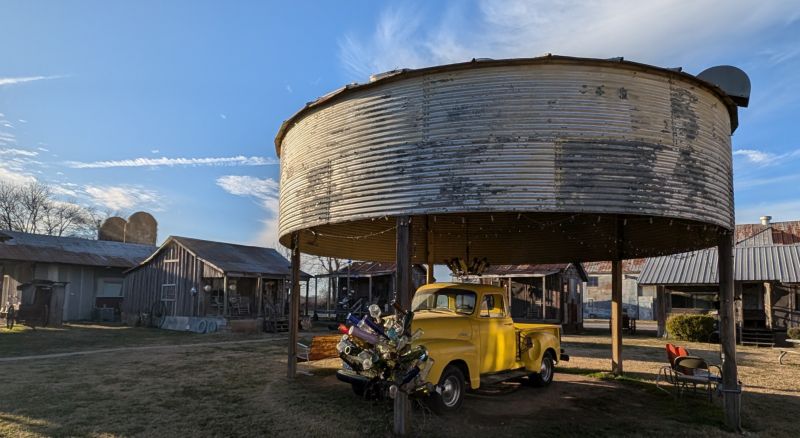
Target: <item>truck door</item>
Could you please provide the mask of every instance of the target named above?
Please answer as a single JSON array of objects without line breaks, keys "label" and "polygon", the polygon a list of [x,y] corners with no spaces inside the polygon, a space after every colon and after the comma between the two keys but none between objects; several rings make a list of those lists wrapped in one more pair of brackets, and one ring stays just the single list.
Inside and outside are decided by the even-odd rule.
[{"label": "truck door", "polygon": [[481,373],[489,373],[511,369],[516,361],[516,337],[512,319],[508,313],[508,309],[502,294],[487,294],[483,297],[478,314],[481,348]]}]

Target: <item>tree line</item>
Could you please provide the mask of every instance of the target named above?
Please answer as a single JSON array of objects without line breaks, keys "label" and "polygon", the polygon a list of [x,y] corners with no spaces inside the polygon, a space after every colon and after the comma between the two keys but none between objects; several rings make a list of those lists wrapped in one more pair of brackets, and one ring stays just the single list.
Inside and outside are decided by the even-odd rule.
[{"label": "tree line", "polygon": [[64,237],[78,237],[96,239],[99,226],[108,215],[93,208],[57,199],[52,190],[48,185],[38,182],[23,184],[17,184],[0,181],[0,230],[5,230]]}]

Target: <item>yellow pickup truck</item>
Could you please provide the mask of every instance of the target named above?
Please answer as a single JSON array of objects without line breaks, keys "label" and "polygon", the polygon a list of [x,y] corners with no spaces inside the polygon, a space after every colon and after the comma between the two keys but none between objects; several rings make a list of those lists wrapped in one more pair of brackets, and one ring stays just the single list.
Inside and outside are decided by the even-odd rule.
[{"label": "yellow pickup truck", "polygon": [[[414,295],[411,309],[414,313],[412,330],[422,329],[422,336],[412,343],[425,347],[433,362],[426,378],[435,388],[429,394],[429,405],[436,412],[444,414],[455,411],[460,407],[467,388],[476,389],[484,384],[519,378],[534,386],[546,386],[552,382],[556,361],[570,359],[560,348],[560,326],[549,324],[515,323],[511,318],[505,290],[499,287],[479,284],[435,283],[420,287]],[[339,373],[339,378],[352,384],[358,394],[363,384],[350,373]]]}]

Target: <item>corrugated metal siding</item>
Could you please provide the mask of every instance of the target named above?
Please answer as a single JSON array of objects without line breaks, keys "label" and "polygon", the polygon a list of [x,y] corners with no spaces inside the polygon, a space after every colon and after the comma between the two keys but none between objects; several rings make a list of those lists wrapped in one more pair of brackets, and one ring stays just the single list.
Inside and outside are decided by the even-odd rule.
[{"label": "corrugated metal siding", "polygon": [[[338,251],[361,259],[392,260],[394,235],[375,221],[386,216],[514,212],[612,214],[674,218],[733,228],[730,134],[731,122],[727,107],[718,94],[676,75],[612,65],[569,63],[497,66],[434,73],[397,80],[351,92],[302,116],[284,134],[281,150],[280,233],[285,245],[290,232],[318,226],[322,232],[316,236],[303,233],[304,251],[322,254],[339,244]],[[669,245],[677,231],[645,227],[626,236],[646,256]],[[436,241],[438,258],[460,255],[468,239],[443,236]],[[323,233],[357,236],[386,232],[385,236],[372,236],[368,245],[325,241]],[[490,263],[544,261],[524,251],[518,255],[505,251],[492,254]],[[608,238],[588,229],[574,234],[575,244],[606,246]],[[501,228],[484,216],[470,218],[477,227]],[[588,255],[591,260],[609,260],[608,252]],[[511,221],[502,233],[507,234],[519,228]],[[552,247],[551,256],[569,262],[568,255],[558,256]],[[699,247],[696,235],[688,247]]]},{"label": "corrugated metal siding", "polygon": [[[800,283],[800,245],[757,246],[735,247],[734,264],[734,277],[736,281],[779,281],[783,283]],[[695,252],[650,258],[646,262],[639,279],[639,283],[645,285],[673,285],[718,284],[718,254],[715,247]]]},{"label": "corrugated metal siding", "polygon": [[137,265],[154,251],[155,247],[146,245],[65,237],[48,236],[10,231],[3,231],[4,235],[11,237],[0,242],[0,260],[9,260],[67,264],[88,266],[128,268]]}]

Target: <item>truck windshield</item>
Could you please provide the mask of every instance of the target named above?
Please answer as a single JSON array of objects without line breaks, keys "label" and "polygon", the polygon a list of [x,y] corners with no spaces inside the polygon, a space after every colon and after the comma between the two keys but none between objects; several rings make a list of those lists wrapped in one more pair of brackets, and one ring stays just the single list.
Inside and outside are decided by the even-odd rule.
[{"label": "truck windshield", "polygon": [[450,311],[462,314],[472,314],[475,308],[476,298],[476,293],[471,291],[451,288],[443,288],[418,292],[414,297],[412,303],[412,310],[416,312],[424,310],[432,311],[439,310],[443,310]]}]

